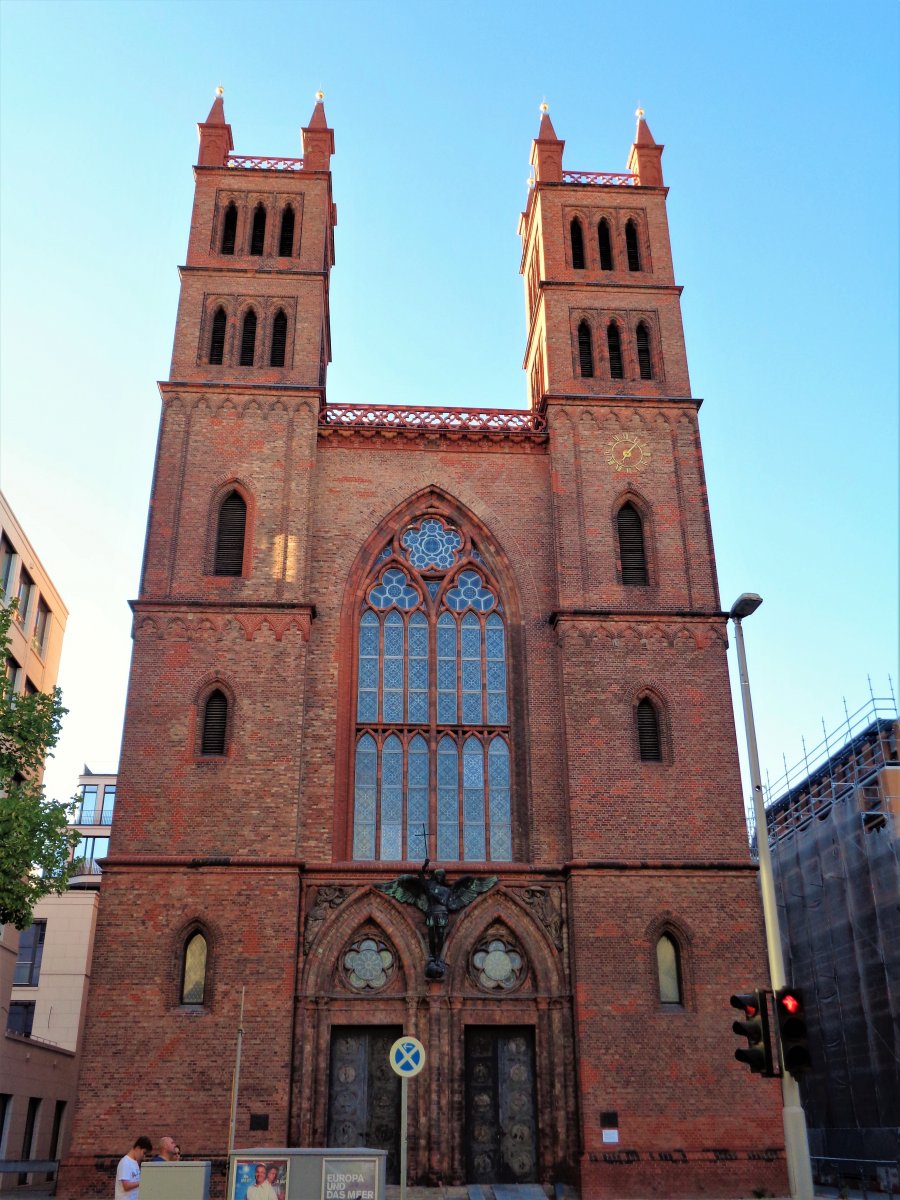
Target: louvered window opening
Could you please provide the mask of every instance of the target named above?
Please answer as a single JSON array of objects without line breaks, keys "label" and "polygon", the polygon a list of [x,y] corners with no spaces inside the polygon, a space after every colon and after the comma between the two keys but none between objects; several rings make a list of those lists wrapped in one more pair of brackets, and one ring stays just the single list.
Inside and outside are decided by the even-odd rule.
[{"label": "louvered window opening", "polygon": [[283,211],[280,230],[278,257],[288,257],[292,256],[295,225],[294,211],[292,206],[287,206]]},{"label": "louvered window opening", "polygon": [[621,348],[621,340],[618,326],[612,322],[607,329],[607,338],[610,374],[611,378],[620,379],[624,377],[623,362]]},{"label": "louvered window opening", "polygon": [[226,726],[227,720],[227,699],[221,691],[216,690],[209,696],[204,707],[201,746],[201,754],[211,756],[222,756],[225,752]]},{"label": "louvered window opening", "polygon": [[586,321],[582,321],[578,327],[578,344],[580,371],[582,377],[589,378],[594,376],[594,370],[593,353],[590,327]]},{"label": "louvered window opening", "polygon": [[598,228],[598,240],[601,269],[609,271],[614,269],[612,249],[609,224],[606,219],[602,219],[599,223]]},{"label": "louvered window opening", "polygon": [[251,255],[259,256],[263,254],[264,248],[266,221],[266,213],[262,205],[258,205],[254,212],[251,235],[250,250]]},{"label": "louvered window opening", "polygon": [[577,218],[573,218],[570,227],[572,258],[573,269],[584,269],[585,265],[585,261],[583,235],[581,224]]},{"label": "louvered window opening", "polygon": [[657,762],[662,761],[662,750],[658,714],[652,702],[647,699],[642,699],[637,706],[637,725],[640,761],[650,761]]},{"label": "louvered window opening", "polygon": [[213,319],[210,343],[209,362],[214,365],[223,363],[226,328],[226,315],[224,309],[220,307],[216,311]]},{"label": "louvered window opening", "polygon": [[241,342],[239,365],[244,366],[252,366],[254,361],[257,320],[255,312],[251,309],[246,313],[243,324]]},{"label": "louvered window opening", "polygon": [[283,367],[285,363],[285,358],[287,334],[287,319],[283,310],[279,310],[276,315],[273,324],[270,358],[270,366]]},{"label": "louvered window opening", "polygon": [[221,251],[222,255],[234,255],[235,248],[237,221],[237,210],[235,204],[229,204],[224,217]]},{"label": "louvered window opening", "polygon": [[235,491],[229,494],[222,503],[219,513],[214,568],[214,574],[224,576],[241,576],[243,569],[244,547],[246,523],[246,504],[243,497]]},{"label": "louvered window opening", "polygon": [[639,512],[628,502],[620,508],[617,517],[620,557],[623,585],[648,585],[648,577],[642,521]]},{"label": "louvered window opening", "polygon": [[649,332],[645,324],[642,322],[637,326],[636,335],[637,349],[640,378],[646,380],[653,379]]},{"label": "louvered window opening", "polygon": [[641,272],[641,262],[637,231],[634,221],[630,220],[626,223],[626,246],[629,272]]}]

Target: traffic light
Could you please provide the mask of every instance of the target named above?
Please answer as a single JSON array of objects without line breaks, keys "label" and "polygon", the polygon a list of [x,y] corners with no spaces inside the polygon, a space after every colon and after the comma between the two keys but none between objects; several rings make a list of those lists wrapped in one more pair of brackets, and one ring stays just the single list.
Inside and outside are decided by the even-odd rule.
[{"label": "traffic light", "polygon": [[731,995],[730,1005],[745,1012],[745,1020],[735,1021],[732,1026],[733,1032],[747,1039],[748,1045],[735,1050],[735,1059],[750,1066],[751,1071],[769,1077],[774,1076],[772,1046],[769,1027],[767,993],[763,988],[753,992]]},{"label": "traffic light", "polygon": [[784,987],[775,992],[775,1003],[783,1069],[798,1078],[811,1067],[811,1060],[808,1044],[808,1034],[802,993],[798,988]]}]

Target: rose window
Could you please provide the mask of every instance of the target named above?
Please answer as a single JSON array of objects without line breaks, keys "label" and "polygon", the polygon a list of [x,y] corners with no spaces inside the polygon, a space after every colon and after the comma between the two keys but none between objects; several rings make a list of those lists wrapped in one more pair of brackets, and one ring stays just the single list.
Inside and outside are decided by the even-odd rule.
[{"label": "rose window", "polygon": [[378,990],[386,985],[394,970],[394,956],[384,943],[371,938],[366,938],[354,944],[344,956],[343,963],[349,985],[357,990]]},{"label": "rose window", "polygon": [[472,965],[476,983],[486,990],[508,990],[516,986],[524,976],[524,959],[514,947],[500,938],[494,938],[478,948],[472,958]]}]

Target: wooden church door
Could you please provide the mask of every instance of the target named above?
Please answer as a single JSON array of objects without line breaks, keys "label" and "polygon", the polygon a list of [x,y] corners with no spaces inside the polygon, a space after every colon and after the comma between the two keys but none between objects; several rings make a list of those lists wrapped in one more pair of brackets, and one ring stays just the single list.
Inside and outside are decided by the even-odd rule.
[{"label": "wooden church door", "polygon": [[399,1183],[400,1079],[389,1066],[389,1050],[394,1041],[402,1035],[401,1027],[376,1027],[334,1026],[332,1030],[331,1041],[328,1119],[328,1145],[336,1147],[365,1147],[387,1150],[386,1177],[388,1183]]},{"label": "wooden church door", "polygon": [[466,1031],[466,1160],[467,1181],[474,1183],[523,1183],[537,1181],[537,1132],[535,1106],[534,1031],[526,1027],[469,1027]]}]

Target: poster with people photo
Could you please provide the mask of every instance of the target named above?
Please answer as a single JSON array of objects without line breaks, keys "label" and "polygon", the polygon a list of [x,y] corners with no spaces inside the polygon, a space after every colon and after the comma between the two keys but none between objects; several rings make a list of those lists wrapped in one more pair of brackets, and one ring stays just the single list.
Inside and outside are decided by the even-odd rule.
[{"label": "poster with people photo", "polygon": [[235,1159],[232,1180],[231,1200],[285,1200],[289,1173],[289,1160],[285,1158],[264,1159],[260,1158]]}]

